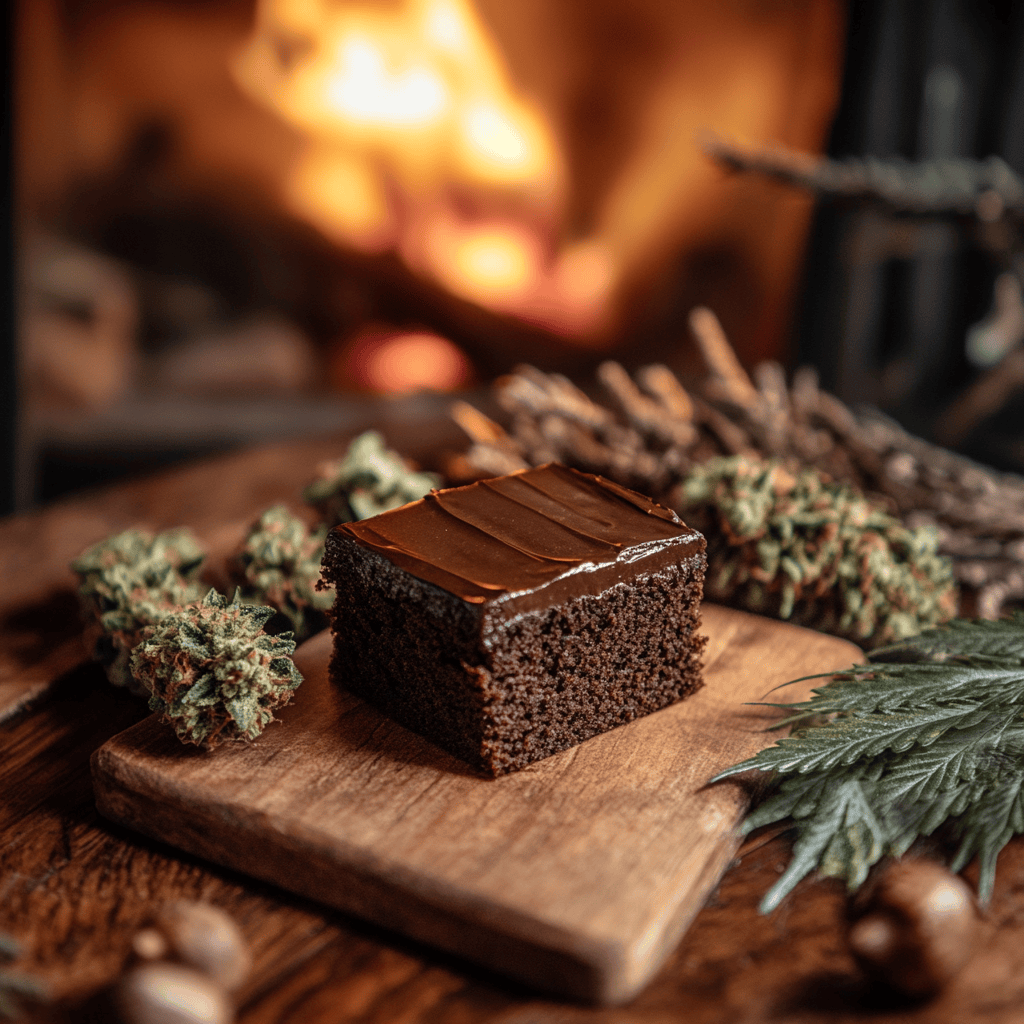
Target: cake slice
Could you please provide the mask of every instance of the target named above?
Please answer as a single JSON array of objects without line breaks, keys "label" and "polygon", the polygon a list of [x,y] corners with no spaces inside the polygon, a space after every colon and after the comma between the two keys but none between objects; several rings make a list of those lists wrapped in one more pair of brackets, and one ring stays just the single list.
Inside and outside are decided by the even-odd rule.
[{"label": "cake slice", "polygon": [[419,501],[366,520],[335,527],[327,539],[323,576],[336,587],[332,680],[368,701],[393,719],[488,774],[505,774],[684,698],[702,686],[700,656],[706,639],[698,635],[706,542],[671,511],[606,479],[553,464],[434,493]]}]

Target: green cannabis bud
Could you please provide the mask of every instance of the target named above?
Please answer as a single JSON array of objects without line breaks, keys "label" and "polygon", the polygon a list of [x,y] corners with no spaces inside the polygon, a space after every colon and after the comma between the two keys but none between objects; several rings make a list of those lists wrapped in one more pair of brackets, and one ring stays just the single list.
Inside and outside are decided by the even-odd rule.
[{"label": "green cannabis bud", "polygon": [[932,527],[911,529],[849,485],[836,483],[814,468],[795,470],[779,460],[738,456],[713,458],[690,473],[673,495],[674,503],[687,522],[707,536],[708,566],[704,592],[708,598],[758,613],[767,614],[875,646],[911,636],[954,616],[957,598],[950,562],[938,554],[938,535]]},{"label": "green cannabis bud", "polygon": [[333,602],[333,590],[316,590],[320,575],[320,569],[328,527],[324,525],[312,530],[300,519],[290,514],[285,505],[276,505],[265,511],[251,528],[242,546],[229,560],[228,571],[247,602],[271,606],[288,619],[297,640],[302,640],[324,628],[327,622],[326,613]]},{"label": "green cannabis bud", "polygon": [[351,521],[365,519],[424,497],[431,489],[440,486],[440,478],[435,474],[410,470],[398,454],[386,448],[383,436],[375,431],[368,431],[355,438],[343,459],[321,465],[315,480],[306,487],[303,493],[304,500],[316,509],[329,526]]},{"label": "green cannabis bud", "polygon": [[228,740],[254,740],[274,719],[274,710],[288,703],[303,679],[292,659],[296,644],[290,632],[274,636],[265,633],[263,627],[275,613],[274,608],[243,604],[237,591],[232,603],[212,589],[202,602],[178,609],[150,628],[131,656],[131,671],[150,691],[149,706],[173,726],[181,741],[210,749]]},{"label": "green cannabis bud", "polygon": [[198,600],[203,593],[197,578],[205,554],[190,531],[183,529],[165,531],[155,536],[147,532],[133,529],[111,537],[90,547],[70,564],[80,578],[79,596],[85,616],[92,621],[95,634],[94,657],[103,664],[109,680],[142,696],[146,692],[131,675],[129,655],[147,627],[154,625],[180,605]]}]

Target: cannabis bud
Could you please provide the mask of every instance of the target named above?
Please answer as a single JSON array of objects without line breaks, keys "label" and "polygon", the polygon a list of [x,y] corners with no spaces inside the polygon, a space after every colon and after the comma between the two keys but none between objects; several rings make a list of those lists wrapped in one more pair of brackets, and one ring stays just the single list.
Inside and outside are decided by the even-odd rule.
[{"label": "cannabis bud", "polygon": [[326,524],[311,531],[302,520],[290,514],[285,505],[277,505],[265,511],[253,526],[240,549],[229,559],[228,570],[234,582],[238,584],[246,601],[271,606],[288,619],[297,640],[301,640],[327,626],[325,612],[333,603],[333,590],[317,590],[327,530]]},{"label": "cannabis bud", "polygon": [[364,519],[419,499],[441,484],[436,474],[409,470],[398,454],[386,448],[383,436],[375,431],[367,431],[353,440],[345,456],[340,460],[324,464],[319,468],[317,477],[303,492],[304,500],[317,509],[328,525]]},{"label": "cannabis bud", "polygon": [[711,599],[782,618],[874,646],[911,636],[954,615],[957,597],[949,561],[938,554],[938,535],[932,527],[910,529],[848,484],[836,484],[815,468],[793,470],[780,460],[719,456],[694,469],[673,494],[673,501],[688,523],[705,534],[709,546],[705,594]]},{"label": "cannabis bud", "polygon": [[243,604],[237,591],[232,603],[212,589],[202,602],[175,610],[146,631],[146,636],[131,654],[131,669],[135,677],[150,690],[150,709],[161,713],[183,741],[211,749],[228,740],[255,739],[274,718],[273,710],[288,703],[303,679],[291,658],[296,646],[290,632],[271,637],[262,628],[275,613],[273,608]]},{"label": "cannabis bud", "polygon": [[196,578],[205,554],[190,531],[183,529],[165,531],[156,536],[133,528],[89,547],[70,566],[80,576],[79,594],[85,616],[94,622],[95,640],[94,657],[103,664],[109,680],[116,685],[125,686],[141,696],[146,692],[132,676],[129,663],[130,653],[147,627],[154,625],[180,605],[199,600],[203,591]]}]

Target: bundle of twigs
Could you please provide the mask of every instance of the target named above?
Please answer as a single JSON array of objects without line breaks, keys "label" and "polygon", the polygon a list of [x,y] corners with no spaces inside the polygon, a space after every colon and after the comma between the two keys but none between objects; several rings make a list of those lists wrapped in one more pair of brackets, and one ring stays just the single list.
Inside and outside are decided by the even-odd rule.
[{"label": "bundle of twigs", "polygon": [[601,474],[672,504],[672,495],[692,466],[718,454],[785,458],[803,466],[812,466],[881,500],[909,527],[932,524],[940,531],[940,551],[950,556],[961,587],[961,613],[997,619],[1007,602],[1024,599],[1024,478],[1000,473],[910,435],[876,410],[854,411],[819,387],[815,371],[799,368],[790,383],[778,363],[764,362],[754,369],[752,381],[740,365],[712,311],[698,307],[691,315],[691,324],[709,372],[698,388],[688,392],[667,366],[648,366],[631,376],[619,363],[605,362],[597,372],[609,403],[596,402],[566,378],[524,366],[495,383],[497,399],[512,421],[508,431],[465,403],[456,403],[452,415],[473,441],[466,462],[475,476],[499,475],[553,460]]}]

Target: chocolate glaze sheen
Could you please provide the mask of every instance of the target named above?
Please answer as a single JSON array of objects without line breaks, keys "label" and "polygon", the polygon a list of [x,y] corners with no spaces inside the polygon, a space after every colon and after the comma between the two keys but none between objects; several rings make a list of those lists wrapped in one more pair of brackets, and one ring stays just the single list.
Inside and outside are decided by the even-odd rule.
[{"label": "chocolate glaze sheen", "polygon": [[556,587],[578,593],[600,591],[628,574],[616,571],[618,562],[635,573],[637,561],[663,564],[693,556],[704,548],[703,537],[683,523],[676,514],[645,497],[598,476],[582,473],[553,463],[504,477],[431,493],[424,499],[369,519],[336,527],[336,531],[421,579],[475,604],[503,601],[562,580],[572,585]]}]

